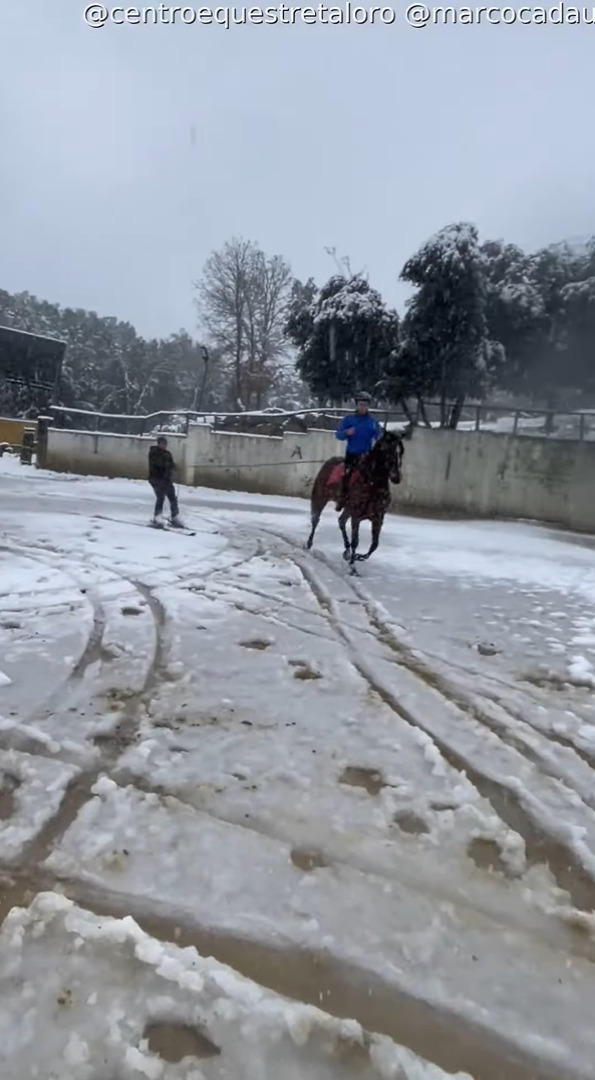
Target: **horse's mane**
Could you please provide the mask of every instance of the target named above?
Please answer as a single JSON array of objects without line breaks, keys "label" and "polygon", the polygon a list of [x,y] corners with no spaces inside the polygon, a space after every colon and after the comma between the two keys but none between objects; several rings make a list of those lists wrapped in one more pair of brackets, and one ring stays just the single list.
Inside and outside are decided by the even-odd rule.
[{"label": "horse's mane", "polygon": [[380,437],[374,445],[363,463],[362,471],[365,475],[374,473],[380,463],[386,466],[387,476],[390,469],[390,459],[385,456],[383,452],[388,443],[393,445],[395,452],[404,453],[404,445],[401,436],[396,432],[392,432],[385,429]]}]

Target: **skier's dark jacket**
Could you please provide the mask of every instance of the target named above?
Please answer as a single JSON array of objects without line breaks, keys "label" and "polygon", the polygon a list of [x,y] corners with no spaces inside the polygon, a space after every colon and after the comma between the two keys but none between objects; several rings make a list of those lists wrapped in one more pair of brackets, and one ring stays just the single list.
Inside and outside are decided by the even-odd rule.
[{"label": "skier's dark jacket", "polygon": [[155,445],[149,449],[149,481],[165,482],[167,483],[171,482],[175,471],[175,463],[170,451],[161,446]]}]

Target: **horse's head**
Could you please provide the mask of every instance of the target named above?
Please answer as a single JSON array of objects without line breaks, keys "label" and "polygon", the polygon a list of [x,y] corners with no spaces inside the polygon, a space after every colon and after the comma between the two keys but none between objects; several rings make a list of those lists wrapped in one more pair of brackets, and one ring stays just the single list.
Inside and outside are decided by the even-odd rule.
[{"label": "horse's head", "polygon": [[402,479],[402,462],[405,448],[402,436],[396,432],[385,429],[374,448],[374,452],[379,464],[385,469],[392,484],[400,484]]}]

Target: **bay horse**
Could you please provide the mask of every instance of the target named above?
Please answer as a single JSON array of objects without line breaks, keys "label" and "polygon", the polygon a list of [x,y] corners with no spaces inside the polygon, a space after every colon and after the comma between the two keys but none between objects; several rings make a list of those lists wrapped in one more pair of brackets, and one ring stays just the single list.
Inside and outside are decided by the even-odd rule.
[{"label": "bay horse", "polygon": [[[401,435],[385,429],[369,453],[363,457],[352,474],[344,507],[339,518],[339,524],[344,544],[344,560],[349,561],[353,571],[355,562],[367,560],[377,549],[385,515],[390,504],[390,483],[399,484],[402,478],[402,462],[405,449],[403,439],[411,436],[411,426]],[[310,550],[321,515],[328,502],[338,500],[341,493],[345,465],[343,458],[335,457],[326,461],[321,467],[315,479],[311,494],[311,530],[306,547]],[[370,520],[372,535],[371,546],[365,555],[357,555],[360,525],[363,520]],[[348,536],[346,526],[351,519],[351,541]]]}]

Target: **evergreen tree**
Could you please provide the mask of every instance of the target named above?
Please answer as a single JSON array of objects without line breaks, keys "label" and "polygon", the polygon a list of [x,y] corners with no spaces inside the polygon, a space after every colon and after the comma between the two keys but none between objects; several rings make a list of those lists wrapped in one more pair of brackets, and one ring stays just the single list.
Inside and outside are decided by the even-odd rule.
[{"label": "evergreen tree", "polygon": [[[71,407],[122,414],[146,413],[173,408],[188,409],[195,407],[196,386],[201,384],[204,367],[200,348],[184,330],[166,339],[143,340],[131,324],[83,310],[64,308],[38,299],[27,293],[13,295],[0,290],[0,324],[38,334],[62,339],[67,343],[60,389],[60,403]],[[0,406],[11,415],[21,415],[29,409],[45,407],[30,393],[6,385],[0,389]]]},{"label": "evergreen tree", "polygon": [[583,358],[590,353],[590,342],[595,342],[595,321],[591,325],[588,310],[589,278],[593,271],[589,264],[589,248],[577,251],[573,246],[565,243],[552,245],[533,254],[526,254],[516,247],[499,242],[488,242],[482,246],[488,289],[488,320],[491,335],[502,343],[504,350],[504,361],[498,373],[498,386],[548,404],[553,410],[571,386],[586,385]]},{"label": "evergreen tree", "polygon": [[595,394],[595,237],[586,243],[584,252],[580,258],[574,262],[573,280],[569,281],[562,287],[561,294],[565,332],[565,344],[567,356],[566,379],[571,374],[572,384],[581,387],[591,395]]},{"label": "evergreen tree", "polygon": [[487,294],[484,265],[475,226],[463,223],[446,227],[424,244],[415,256],[406,263],[401,274],[402,279],[415,286],[418,291],[409,302],[407,315],[404,321],[401,363],[410,373],[411,383],[427,394],[439,394],[441,406],[441,425],[456,427],[465,399],[483,394],[494,378],[503,351],[490,339],[487,315]]},{"label": "evergreen tree", "polygon": [[398,343],[398,315],[387,308],[380,294],[359,274],[350,278],[336,274],[319,290],[311,280],[304,285],[295,286],[285,333],[298,350],[297,370],[315,398],[322,404],[339,405],[363,388],[375,389],[383,384],[390,358]]}]

